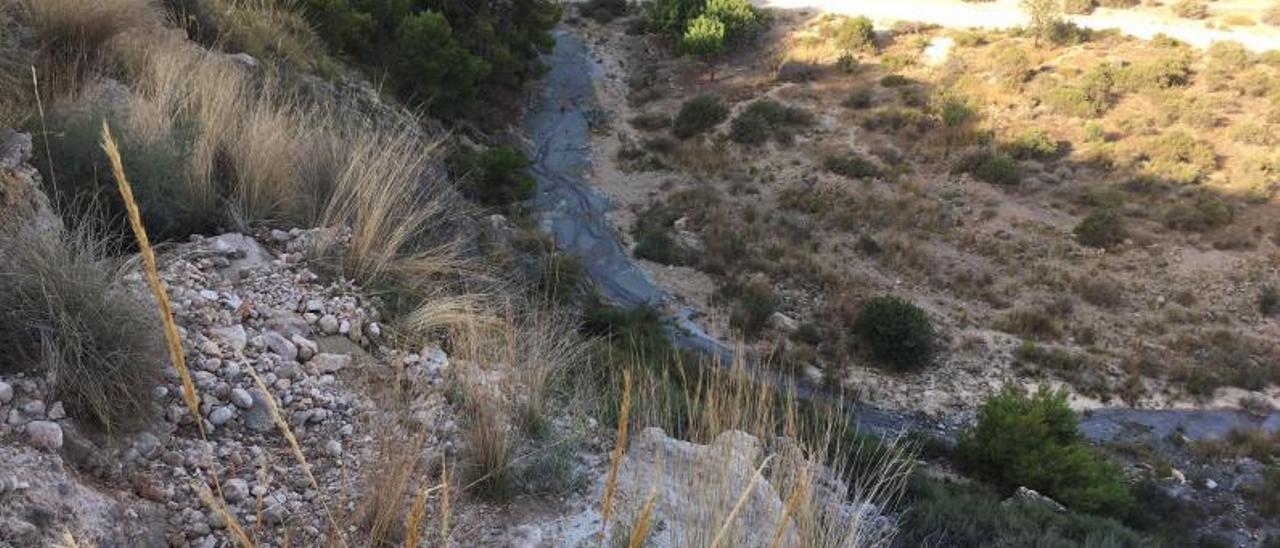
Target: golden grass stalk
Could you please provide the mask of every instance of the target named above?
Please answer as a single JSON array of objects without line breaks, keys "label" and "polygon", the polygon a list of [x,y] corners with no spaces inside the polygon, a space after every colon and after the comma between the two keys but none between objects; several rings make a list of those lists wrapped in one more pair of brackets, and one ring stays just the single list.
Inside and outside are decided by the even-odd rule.
[{"label": "golden grass stalk", "polygon": [[450,507],[450,502],[448,472],[446,462],[442,457],[441,464],[441,484],[443,488],[442,494],[440,514],[441,524],[441,546],[447,547],[449,543],[449,525],[451,508]]},{"label": "golden grass stalk", "polygon": [[417,548],[421,529],[421,522],[425,513],[426,505],[429,493],[429,482],[424,481],[416,496],[405,524],[404,545],[405,548]]},{"label": "golden grass stalk", "polygon": [[779,548],[783,540],[785,534],[791,524],[791,518],[800,502],[802,494],[808,492],[808,476],[802,476],[800,481],[787,501],[777,530],[774,536],[771,544],[771,548]]},{"label": "golden grass stalk", "polygon": [[[273,420],[290,446],[293,455],[301,467],[312,488],[318,493],[324,493],[314,475],[308,461],[302,451],[296,437],[282,415],[274,398],[268,388],[254,369],[250,367],[245,369],[255,382],[259,390],[263,395]],[[346,546],[345,531],[339,526],[328,505],[325,501],[323,507],[328,520],[344,546]]]},{"label": "golden grass stalk", "polygon": [[633,527],[628,544],[628,548],[640,548],[647,537],[648,530],[652,512],[657,499],[657,491],[655,487],[647,498],[646,502],[636,523]]},{"label": "golden grass stalk", "polygon": [[182,348],[180,336],[174,319],[170,302],[160,279],[156,256],[151,245],[140,215],[140,211],[124,171],[121,155],[105,119],[102,125],[102,146],[109,159],[118,190],[125,204],[130,226],[137,240],[144,263],[144,268],[149,286],[158,303],[170,358],[183,384],[183,398],[199,429],[202,439],[205,435],[198,399]]},{"label": "golden grass stalk", "polygon": [[605,489],[602,513],[602,527],[599,533],[599,541],[603,544],[612,510],[612,501],[615,491],[618,470],[627,445],[628,426],[631,403],[632,376],[630,370],[624,370],[623,391],[615,447],[611,457],[610,469]]},{"label": "golden grass stalk", "polygon": [[211,490],[206,486],[201,485],[195,488],[203,502],[222,518],[230,533],[232,538],[243,548],[253,548],[254,544],[220,498],[215,498]]},{"label": "golden grass stalk", "polygon": [[771,457],[764,459],[754,472],[750,481],[738,498],[734,506],[712,541],[710,547],[717,548],[723,541],[730,527],[745,504],[771,458]]}]

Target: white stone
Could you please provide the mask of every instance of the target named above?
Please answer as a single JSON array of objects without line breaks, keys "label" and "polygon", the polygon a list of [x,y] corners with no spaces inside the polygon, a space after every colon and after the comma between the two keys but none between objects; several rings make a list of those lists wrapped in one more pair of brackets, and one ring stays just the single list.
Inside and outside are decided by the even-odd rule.
[{"label": "white stone", "polygon": [[340,324],[338,318],[332,314],[328,314],[323,316],[318,320],[318,324],[322,332],[327,335],[334,335],[339,333]]},{"label": "white stone", "polygon": [[320,373],[325,374],[337,372],[349,366],[351,362],[351,355],[341,354],[322,353],[317,355],[312,359],[311,363]]},{"label": "white stone", "polygon": [[13,400],[14,393],[13,387],[8,383],[0,381],[0,404],[6,404]]},{"label": "white stone", "polygon": [[293,343],[276,332],[272,331],[263,334],[263,341],[269,350],[285,359],[287,361],[295,361],[298,356],[298,349]]},{"label": "white stone", "polygon": [[48,418],[52,420],[59,420],[67,417],[64,406],[60,400],[52,404],[47,413]]},{"label": "white stone", "polygon": [[328,440],[323,447],[324,454],[330,457],[334,457],[335,458],[341,456],[343,451],[342,444],[337,440]]},{"label": "white stone", "polygon": [[210,334],[213,339],[218,341],[234,352],[241,352],[246,348],[248,340],[247,333],[242,325],[238,324],[231,326],[214,328],[210,330]]},{"label": "white stone", "polygon": [[60,449],[63,444],[63,432],[61,427],[58,423],[50,421],[34,421],[26,424],[25,431],[28,437],[28,441],[33,447],[53,451]]},{"label": "white stone", "polygon": [[230,394],[230,401],[237,407],[244,409],[250,409],[253,405],[253,398],[249,392],[241,388],[234,388]]},{"label": "white stone", "polygon": [[250,494],[249,486],[245,480],[237,478],[233,478],[225,482],[223,486],[223,495],[227,502],[234,503],[246,499]]},{"label": "white stone", "polygon": [[233,407],[229,406],[218,406],[209,415],[209,422],[216,426],[221,426],[231,421],[235,415],[235,411]]}]

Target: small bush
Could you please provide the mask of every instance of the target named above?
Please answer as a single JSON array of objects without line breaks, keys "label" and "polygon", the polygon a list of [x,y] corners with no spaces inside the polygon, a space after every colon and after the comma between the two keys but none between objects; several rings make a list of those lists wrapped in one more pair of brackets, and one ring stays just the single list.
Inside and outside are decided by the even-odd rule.
[{"label": "small bush", "polygon": [[1270,285],[1265,285],[1259,290],[1258,301],[1258,307],[1261,314],[1265,316],[1274,316],[1280,313],[1280,290],[1277,290],[1276,286]]},{"label": "small bush", "polygon": [[1141,4],[1141,0],[1097,0],[1097,4],[1102,7],[1117,9],[1125,9],[1135,7]]},{"label": "small bush", "polygon": [[579,13],[583,16],[594,20],[600,23],[607,23],[616,18],[626,15],[628,8],[627,0],[591,0],[582,4],[579,9]]},{"label": "small bush", "polygon": [[1052,87],[1044,98],[1051,107],[1063,114],[1089,118],[1100,116],[1110,110],[1115,101],[1114,89],[1115,85],[1115,68],[1104,63],[1087,72],[1076,81],[1071,83]]},{"label": "small bush", "polygon": [[900,87],[909,85],[913,82],[908,78],[899,74],[890,74],[881,78],[880,82],[880,86],[889,88]]},{"label": "small bush", "polygon": [[982,150],[967,155],[961,158],[952,169],[952,173],[966,173],[984,182],[1006,186],[1011,186],[1019,184],[1022,176],[1021,169],[1016,160],[1002,153],[989,150]]},{"label": "small bush", "polygon": [[1147,170],[1153,174],[1171,181],[1182,183],[1195,183],[1217,169],[1217,155],[1212,144],[1207,141],[1194,138],[1190,134],[1180,131],[1171,131],[1155,139],[1149,146]]},{"label": "small bush", "polygon": [[1125,302],[1124,290],[1119,282],[1112,278],[1104,276],[1088,276],[1079,278],[1074,285],[1075,291],[1085,302],[1101,308],[1116,308]]},{"label": "small bush", "polygon": [[647,113],[636,116],[630,120],[630,125],[635,128],[644,131],[655,131],[667,128],[671,126],[672,120],[669,115],[658,113]]},{"label": "small bush", "polygon": [[673,123],[672,132],[677,138],[685,139],[706,131],[723,122],[729,116],[729,110],[718,98],[708,95],[702,95],[684,103]]},{"label": "small bush", "polygon": [[1189,19],[1203,19],[1209,16],[1208,7],[1202,2],[1198,0],[1180,0],[1172,5],[1172,10],[1176,16]]},{"label": "small bush", "polygon": [[1030,78],[1033,69],[1031,57],[1024,48],[1013,43],[997,50],[993,55],[993,71],[997,78],[1006,85],[1018,87],[1025,83]]},{"label": "small bush", "polygon": [[936,337],[932,324],[925,312],[906,300],[893,296],[883,296],[869,299],[863,304],[853,325],[853,330],[867,346],[874,358],[896,370],[902,371],[920,368],[929,363],[935,351]]},{"label": "small bush", "polygon": [[1119,468],[1090,452],[1077,430],[1077,417],[1068,405],[1066,391],[1052,391],[1043,386],[1034,395],[1019,386],[1009,384],[1000,392],[990,397],[980,409],[977,426],[962,435],[958,450],[963,462],[979,476],[996,484],[1001,491],[1010,492],[1022,486],[1033,489],[1075,510],[1102,515],[1122,515],[1132,505],[1132,496]]},{"label": "small bush", "polygon": [[462,181],[462,191],[467,197],[487,206],[500,207],[524,201],[532,197],[536,189],[536,181],[528,171],[531,163],[521,152],[511,147],[502,146],[490,148],[482,152],[464,153],[454,160],[453,168]]},{"label": "small bush", "polygon": [[776,310],[777,298],[772,288],[766,284],[752,283],[742,288],[737,296],[730,318],[730,325],[740,330],[748,337],[756,337],[766,326],[769,318]]},{"label": "small bush", "polygon": [[1063,10],[1065,14],[1079,15],[1092,13],[1096,6],[1094,0],[1063,0]]},{"label": "small bush", "polygon": [[1231,136],[1232,140],[1238,143],[1260,146],[1269,146],[1276,143],[1275,135],[1270,126],[1258,123],[1245,122],[1235,126],[1231,130]]},{"label": "small bush", "polygon": [[847,51],[851,50],[874,49],[876,45],[874,27],[872,21],[863,15],[856,17],[843,17],[829,26],[827,32],[837,48]]},{"label": "small bush", "polygon": [[1116,74],[1116,83],[1118,87],[1129,91],[1166,89],[1188,85],[1191,81],[1191,60],[1188,55],[1178,52],[1153,60],[1127,66],[1118,70]]},{"label": "small bush", "polygon": [[1227,40],[1213,42],[1206,50],[1210,70],[1230,75],[1248,68],[1251,61],[1251,53],[1239,42]]},{"label": "small bush", "polygon": [[1045,160],[1055,157],[1059,154],[1059,144],[1051,138],[1044,129],[1032,129],[1021,133],[1004,147],[1008,154],[1018,160],[1033,159]]},{"label": "small bush", "polygon": [[1263,13],[1261,17],[1262,22],[1274,26],[1280,26],[1280,2],[1273,2]]},{"label": "small bush", "polygon": [[1201,232],[1228,225],[1234,220],[1235,210],[1231,204],[1211,191],[1205,190],[1200,190],[1170,206],[1164,213],[1165,225],[1177,230],[1192,232]]},{"label": "small bush", "polygon": [[1103,208],[1095,211],[1086,216],[1075,228],[1073,232],[1080,243],[1090,247],[1109,249],[1123,242],[1127,235],[1123,217],[1117,209],[1111,208]]},{"label": "small bush", "polygon": [[731,125],[730,137],[737,142],[748,144],[759,144],[765,142],[772,136],[785,141],[790,135],[787,131],[788,127],[807,125],[812,122],[811,116],[803,110],[785,106],[768,98],[754,102],[735,117]]},{"label": "small bush", "polygon": [[959,127],[967,123],[974,118],[975,114],[973,107],[964,98],[955,96],[948,96],[943,99],[939,114],[945,126],[954,128]]},{"label": "small bush", "polygon": [[847,178],[868,178],[877,176],[879,171],[875,164],[855,153],[851,153],[840,156],[834,155],[824,158],[824,166],[828,171]]},{"label": "small bush", "polygon": [[853,109],[864,109],[872,106],[874,99],[874,92],[869,88],[864,87],[853,90],[846,99],[841,103],[843,107]]},{"label": "small bush", "polygon": [[82,224],[66,235],[21,229],[13,233],[0,234],[0,346],[6,350],[0,360],[3,369],[26,368],[36,364],[53,382],[54,396],[63,401],[71,417],[109,431],[138,425],[152,414],[153,389],[162,380],[163,350],[156,310],[122,284],[124,273],[123,262],[112,258],[116,254],[88,224]]}]

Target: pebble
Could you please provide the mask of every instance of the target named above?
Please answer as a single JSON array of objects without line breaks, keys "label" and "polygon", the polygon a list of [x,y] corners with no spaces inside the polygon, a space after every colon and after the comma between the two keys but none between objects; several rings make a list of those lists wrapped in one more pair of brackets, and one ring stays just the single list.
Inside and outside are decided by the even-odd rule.
[{"label": "pebble", "polygon": [[231,421],[235,416],[235,411],[233,407],[229,406],[221,406],[215,408],[209,415],[209,422],[215,426],[221,426]]},{"label": "pebble", "polygon": [[66,414],[63,403],[60,401],[56,401],[49,409],[47,415],[50,420],[60,420],[66,418]]},{"label": "pebble", "polygon": [[241,388],[234,388],[230,394],[230,400],[237,408],[246,409],[253,407],[253,399],[249,392]]},{"label": "pebble", "polygon": [[225,482],[223,486],[223,494],[225,499],[229,502],[234,503],[245,499],[250,496],[250,490],[248,484],[244,479],[234,478]]},{"label": "pebble", "polygon": [[314,357],[311,362],[318,371],[323,374],[333,373],[342,370],[352,363],[350,355],[342,354],[322,353]]},{"label": "pebble", "polygon": [[41,400],[31,400],[18,407],[26,417],[35,418],[44,416],[46,409],[45,403]]},{"label": "pebble", "polygon": [[334,335],[339,333],[340,324],[338,319],[333,315],[324,315],[319,319],[318,324],[322,332],[327,335]]},{"label": "pebble", "polygon": [[298,349],[292,342],[285,338],[277,332],[272,331],[263,334],[263,341],[269,350],[285,359],[287,361],[295,361],[298,357]]},{"label": "pebble", "polygon": [[0,404],[7,404],[12,400],[14,393],[13,386],[0,380]]},{"label": "pebble", "polygon": [[297,358],[301,361],[305,362],[309,360],[318,353],[318,346],[313,342],[299,335],[293,335],[290,340],[294,344],[297,349]]},{"label": "pebble", "polygon": [[341,456],[343,451],[342,444],[337,440],[332,439],[327,441],[323,447],[323,451],[325,455],[336,458]]},{"label": "pebble", "polygon": [[61,427],[58,423],[50,421],[34,421],[27,424],[25,428],[29,443],[34,447],[52,451],[56,451],[62,447],[63,443],[63,432]]}]

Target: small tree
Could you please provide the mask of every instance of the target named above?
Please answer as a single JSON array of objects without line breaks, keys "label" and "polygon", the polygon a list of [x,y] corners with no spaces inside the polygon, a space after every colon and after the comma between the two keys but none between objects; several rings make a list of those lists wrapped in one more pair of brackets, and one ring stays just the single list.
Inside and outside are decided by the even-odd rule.
[{"label": "small tree", "polygon": [[868,299],[862,306],[852,328],[867,346],[875,359],[897,370],[910,370],[926,366],[934,355],[936,334],[925,312],[908,301],[892,296],[882,296]]},{"label": "small tree", "polygon": [[1028,25],[1034,36],[1037,47],[1042,39],[1050,39],[1055,28],[1061,22],[1063,11],[1061,0],[1020,0],[1020,7],[1028,16],[1029,20]]},{"label": "small tree", "polygon": [[711,16],[703,15],[692,20],[681,39],[680,48],[683,53],[697,57],[707,64],[712,82],[715,78],[714,67],[714,60],[724,50],[726,29],[724,24],[718,19]]}]

